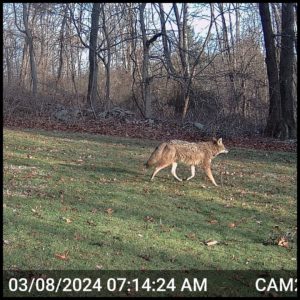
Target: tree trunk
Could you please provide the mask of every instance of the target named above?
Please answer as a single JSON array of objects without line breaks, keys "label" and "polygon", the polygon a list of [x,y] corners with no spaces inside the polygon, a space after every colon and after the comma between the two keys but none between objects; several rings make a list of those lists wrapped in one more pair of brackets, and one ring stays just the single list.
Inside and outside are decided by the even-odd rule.
[{"label": "tree trunk", "polygon": [[20,70],[19,77],[20,86],[25,88],[26,86],[27,71],[28,59],[28,43],[26,39],[25,38],[22,54],[22,58]]},{"label": "tree trunk", "polygon": [[[227,72],[229,80],[231,91],[232,99],[233,99],[231,107],[233,107],[235,113],[237,112],[240,100],[238,94],[237,90],[236,69],[236,65],[234,51],[234,44],[230,45],[229,41],[229,37],[227,27],[226,20],[225,20],[223,3],[218,3],[218,6],[220,11],[222,23],[223,48],[224,48],[226,54],[227,64]],[[232,30],[232,28],[230,29],[232,35],[233,35]],[[229,19],[231,23],[231,18],[229,18]],[[229,28],[232,27],[230,24]]]},{"label": "tree trunk", "polygon": [[272,29],[269,7],[269,3],[259,3],[259,8],[261,19],[264,36],[264,39],[266,51],[266,60],[267,72],[269,83],[269,95],[270,99],[269,112],[267,123],[264,134],[270,137],[276,137],[280,136],[282,130],[281,113],[281,109],[280,86],[279,81],[275,47]]},{"label": "tree trunk", "polygon": [[140,11],[139,9],[140,17],[140,21],[142,34],[143,44],[143,53],[142,74],[142,93],[145,106],[145,117],[147,118],[151,118],[152,114],[152,107],[150,91],[149,67],[149,46],[150,46],[147,40],[145,24],[144,17],[144,12],[146,4],[147,3],[143,3],[141,4],[140,5]]},{"label": "tree trunk", "polygon": [[57,77],[56,82],[56,88],[58,88],[58,85],[61,78],[63,66],[64,60],[63,62],[63,57],[65,40],[64,35],[65,37],[65,28],[67,20],[67,8],[65,8],[64,15],[60,31],[59,44],[60,44],[59,55],[59,61]]},{"label": "tree trunk", "polygon": [[185,119],[188,111],[189,103],[189,90],[190,84],[189,84],[191,76],[190,70],[189,57],[189,53],[188,55],[189,48],[187,36],[188,30],[187,22],[188,16],[188,4],[183,2],[183,18],[181,23],[179,11],[176,3],[173,3],[174,13],[175,11],[176,22],[178,27],[179,47],[179,53],[181,62],[182,70],[182,80],[181,80],[183,109],[182,112],[182,120]]},{"label": "tree trunk", "polygon": [[162,36],[162,41],[164,50],[164,54],[166,62],[167,71],[172,73],[170,74],[174,74],[175,72],[171,59],[170,48],[168,42],[168,40],[166,28],[166,22],[164,14],[165,14],[164,10],[163,3],[159,3],[159,14],[161,26]]},{"label": "tree trunk", "polygon": [[101,8],[102,18],[102,24],[104,36],[107,44],[107,57],[106,61],[103,57],[103,61],[105,66],[105,76],[106,80],[105,85],[105,110],[110,110],[111,108],[111,101],[110,96],[111,82],[110,77],[111,79],[111,60],[112,62],[111,56],[112,58],[111,51],[111,42],[110,35],[107,28],[105,16],[105,4],[102,4]]},{"label": "tree trunk", "polygon": [[293,3],[282,3],[282,31],[281,44],[280,67],[280,74],[279,72],[280,83],[281,105],[283,122],[287,132],[287,136],[283,136],[284,139],[291,138],[293,139],[296,138],[296,131],[295,104],[296,100],[293,86],[294,56],[294,35],[295,37],[294,28],[294,24]]},{"label": "tree trunk", "polygon": [[92,108],[97,95],[98,72],[97,53],[96,54],[97,46],[97,39],[99,23],[100,7],[100,3],[94,3],[93,6],[91,17],[91,30],[90,34],[89,55],[89,76],[88,89],[87,98],[88,102]]},{"label": "tree trunk", "polygon": [[183,64],[184,70],[184,104],[182,116],[182,120],[185,120],[188,111],[190,99],[190,89],[189,82],[191,78],[190,66],[189,57],[189,53],[188,36],[187,38],[188,30],[187,22],[188,16],[188,5],[187,3],[183,3],[183,29],[182,36],[183,48],[184,66]]},{"label": "tree trunk", "polygon": [[32,89],[32,93],[35,98],[37,94],[37,80],[38,82],[37,75],[36,64],[35,59],[33,43],[33,39],[31,31],[29,28],[28,22],[29,16],[29,12],[26,3],[23,3],[23,19],[25,30],[26,37],[28,44],[29,48],[30,64],[31,69]]},{"label": "tree trunk", "polygon": [[10,86],[12,82],[12,72],[11,61],[11,57],[10,52],[8,48],[5,48],[6,67],[7,69],[7,85]]}]

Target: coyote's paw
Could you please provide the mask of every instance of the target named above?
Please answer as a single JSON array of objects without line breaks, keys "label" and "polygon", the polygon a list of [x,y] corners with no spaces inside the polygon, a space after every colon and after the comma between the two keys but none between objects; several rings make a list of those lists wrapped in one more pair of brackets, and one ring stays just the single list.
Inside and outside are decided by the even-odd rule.
[{"label": "coyote's paw", "polygon": [[183,180],[188,181],[192,179],[194,177],[189,177]]}]

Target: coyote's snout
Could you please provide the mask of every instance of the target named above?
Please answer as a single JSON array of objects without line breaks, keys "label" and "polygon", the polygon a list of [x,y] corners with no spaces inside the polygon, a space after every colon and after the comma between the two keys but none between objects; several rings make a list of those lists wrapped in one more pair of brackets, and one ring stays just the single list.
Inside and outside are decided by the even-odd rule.
[{"label": "coyote's snout", "polygon": [[215,181],[212,174],[211,169],[211,160],[219,154],[222,153],[228,153],[228,151],[223,144],[222,138],[217,139],[219,140],[213,139],[212,141],[206,142],[192,143],[184,141],[178,140],[172,140],[168,142],[165,142],[156,147],[149,159],[146,163],[146,167],[156,166],[152,175],[151,180],[153,180],[156,174],[161,170],[167,167],[172,164],[171,173],[177,180],[182,181],[176,174],[176,170],[178,162],[182,162],[186,164],[191,166],[191,176],[185,180],[191,180],[195,175],[195,166],[200,165],[202,166],[206,174],[215,186],[218,186]]}]

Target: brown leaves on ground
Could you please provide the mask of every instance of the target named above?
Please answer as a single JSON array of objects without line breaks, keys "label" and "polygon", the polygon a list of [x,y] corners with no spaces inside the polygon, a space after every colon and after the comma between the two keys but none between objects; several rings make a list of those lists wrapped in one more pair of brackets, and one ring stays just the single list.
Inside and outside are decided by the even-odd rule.
[{"label": "brown leaves on ground", "polygon": [[[45,117],[24,119],[19,117],[9,117],[5,116],[4,121],[4,126],[10,128],[34,128],[48,130],[56,130],[74,132],[84,132],[98,134],[148,139],[158,140],[175,139],[181,139],[189,141],[202,140],[206,137],[198,129],[188,130],[182,127],[179,122],[163,121],[156,121],[152,123],[144,120],[135,120],[126,122],[117,119],[103,120],[77,120],[76,122],[68,123],[59,122]],[[238,147],[274,151],[293,152],[297,152],[297,144],[293,141],[280,141],[273,139],[259,137],[239,138],[228,138],[225,145],[228,147]]]},{"label": "brown leaves on ground", "polygon": [[111,214],[115,211],[111,208],[106,209],[105,212],[109,215],[113,215]]},{"label": "brown leaves on ground", "polygon": [[145,218],[144,216],[144,221],[147,222],[154,222],[154,218],[150,216],[146,216]]},{"label": "brown leaves on ground", "polygon": [[72,219],[64,217],[62,218],[66,223],[70,224],[68,223],[72,223]]},{"label": "brown leaves on ground", "polygon": [[204,244],[208,246],[210,246],[218,244],[218,241],[209,239],[210,240],[205,241]]},{"label": "brown leaves on ground", "polygon": [[214,220],[216,219],[212,220],[207,221],[211,224],[218,224],[218,220]]},{"label": "brown leaves on ground", "polygon": [[97,225],[94,221],[90,220],[87,220],[87,224],[91,226],[97,226]]},{"label": "brown leaves on ground", "polygon": [[193,240],[197,239],[196,238],[196,234],[191,232],[191,233],[186,234],[185,236],[190,239]]},{"label": "brown leaves on ground", "polygon": [[61,260],[68,261],[69,259],[69,251],[67,251],[61,254],[55,254],[55,257]]},{"label": "brown leaves on ground", "polygon": [[289,246],[289,244],[287,238],[283,237],[280,237],[278,240],[278,246],[285,247],[283,248],[288,248]]},{"label": "brown leaves on ground", "polygon": [[103,269],[103,265],[96,265],[95,269],[96,267],[96,270],[102,270]]},{"label": "brown leaves on ground", "polygon": [[286,248],[292,248],[296,242],[297,231],[297,227],[287,230],[282,230],[277,224],[272,230],[268,238],[262,243],[265,245],[275,245]]},{"label": "brown leaves on ground", "polygon": [[150,261],[150,255],[148,254],[141,254],[137,256],[147,261]]},{"label": "brown leaves on ground", "polygon": [[163,224],[160,224],[160,231],[163,232],[170,232],[171,230],[171,228]]},{"label": "brown leaves on ground", "polygon": [[78,233],[75,233],[74,235],[74,239],[78,241],[84,240],[84,237]]},{"label": "brown leaves on ground", "polygon": [[236,223],[230,222],[227,226],[230,228],[235,228],[237,226]]}]

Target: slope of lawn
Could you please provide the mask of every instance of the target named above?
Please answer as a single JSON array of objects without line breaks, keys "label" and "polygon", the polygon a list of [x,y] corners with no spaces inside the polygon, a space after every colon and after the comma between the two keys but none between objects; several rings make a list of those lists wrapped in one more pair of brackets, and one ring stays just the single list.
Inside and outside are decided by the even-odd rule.
[{"label": "slope of lawn", "polygon": [[[233,148],[229,153],[218,156],[213,162],[213,174],[220,187],[214,187],[206,178],[201,169],[196,169],[196,177],[187,182],[177,182],[167,169],[160,172],[153,182],[148,181],[152,170],[145,170],[143,165],[158,142],[152,141],[75,133],[4,129],[4,227],[3,231],[4,245],[4,269],[20,269],[141,270],[175,270],[192,269],[215,270],[296,270],[296,264],[296,153],[258,151]],[[184,178],[189,177],[189,167],[179,164],[177,175]]]}]

